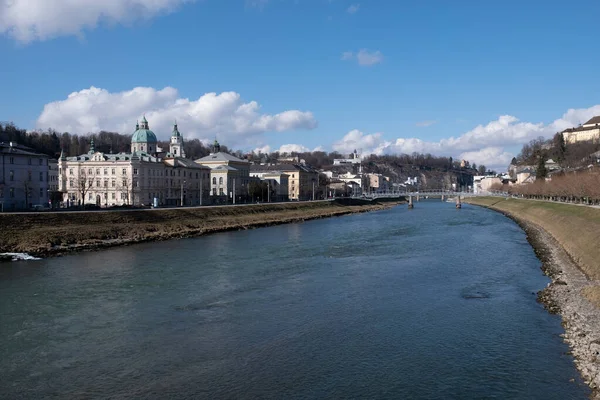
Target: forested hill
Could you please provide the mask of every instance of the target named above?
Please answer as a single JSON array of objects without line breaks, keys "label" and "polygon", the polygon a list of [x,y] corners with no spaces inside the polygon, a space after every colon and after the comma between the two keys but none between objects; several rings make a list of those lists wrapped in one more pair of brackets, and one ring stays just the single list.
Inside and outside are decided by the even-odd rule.
[{"label": "forested hill", "polygon": [[[32,148],[38,152],[45,154],[56,159],[63,149],[65,156],[75,156],[89,152],[90,139],[94,137],[95,150],[107,153],[129,152],[131,148],[131,135],[125,135],[113,132],[100,131],[99,133],[87,135],[81,135],[66,133],[61,133],[53,130],[28,132],[10,123],[0,123],[0,142],[15,142]],[[184,142],[184,148],[187,156],[194,159],[210,154],[210,149],[197,139],[189,139]],[[168,141],[159,141],[158,146],[166,150],[170,147]],[[220,146],[224,151],[228,151],[226,146]]]},{"label": "forested hill", "polygon": [[[486,171],[485,166],[468,165],[464,167],[450,157],[439,157],[428,154],[410,154],[377,156],[372,154],[363,158],[363,171],[377,173],[390,177],[393,182],[403,182],[408,178],[417,177],[423,184],[448,187],[452,182],[462,186],[471,184],[473,175],[477,174],[477,169]],[[15,142],[30,147],[39,152],[57,159],[63,149],[65,156],[75,156],[89,152],[90,139],[94,137],[95,150],[107,153],[129,152],[131,143],[131,135],[103,131],[94,134],[82,135],[58,132],[54,130],[28,132],[10,123],[0,123],[0,142]],[[334,159],[344,158],[348,155],[337,152],[314,151],[290,154],[318,169],[332,170],[337,173],[347,172],[347,167],[334,166]],[[194,159],[200,158],[210,153],[210,148],[197,139],[184,140],[184,147],[187,157]],[[277,163],[278,159],[284,155],[277,152],[266,154],[245,154],[240,151],[231,151],[234,155],[258,163]],[[159,148],[168,149],[169,141],[159,141]],[[221,145],[222,151],[230,152],[225,145]]]}]

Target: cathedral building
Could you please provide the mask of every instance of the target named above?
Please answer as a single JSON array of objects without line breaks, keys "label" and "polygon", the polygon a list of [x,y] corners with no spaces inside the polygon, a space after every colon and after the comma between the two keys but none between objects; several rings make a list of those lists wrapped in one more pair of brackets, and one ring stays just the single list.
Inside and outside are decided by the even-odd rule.
[{"label": "cathedral building", "polygon": [[159,148],[156,135],[149,127],[148,122],[144,116],[132,135],[131,152],[114,154],[95,151],[93,138],[88,153],[72,157],[65,157],[62,153],[58,162],[60,190],[64,193],[64,201],[71,205],[92,204],[105,207],[127,205],[190,206],[207,204],[210,200],[210,181],[211,169],[184,157],[183,138],[175,123],[170,140],[169,152],[165,153]]}]

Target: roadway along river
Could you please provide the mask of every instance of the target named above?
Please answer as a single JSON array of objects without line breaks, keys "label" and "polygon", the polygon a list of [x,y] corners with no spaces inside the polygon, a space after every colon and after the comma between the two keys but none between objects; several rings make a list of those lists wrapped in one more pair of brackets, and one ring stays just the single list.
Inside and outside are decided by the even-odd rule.
[{"label": "roadway along river", "polygon": [[44,260],[0,264],[0,398],[128,398],[287,399],[302,398],[477,399],[481,398],[564,399],[584,398],[590,393],[578,377],[566,345],[561,340],[560,318],[547,314],[534,295],[550,281],[540,272],[539,264],[520,227],[500,214],[467,205],[456,211],[454,204],[431,200],[417,203],[412,211],[403,206],[384,211],[175,241],[152,243]]}]

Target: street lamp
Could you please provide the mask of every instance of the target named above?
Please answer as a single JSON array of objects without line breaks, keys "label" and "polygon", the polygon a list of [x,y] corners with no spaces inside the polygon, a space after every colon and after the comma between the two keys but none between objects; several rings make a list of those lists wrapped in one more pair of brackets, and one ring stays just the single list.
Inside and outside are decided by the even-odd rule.
[{"label": "street lamp", "polygon": [[186,184],[186,180],[184,179],[181,183],[180,203],[180,207],[181,205],[183,208],[184,202],[184,185]]}]

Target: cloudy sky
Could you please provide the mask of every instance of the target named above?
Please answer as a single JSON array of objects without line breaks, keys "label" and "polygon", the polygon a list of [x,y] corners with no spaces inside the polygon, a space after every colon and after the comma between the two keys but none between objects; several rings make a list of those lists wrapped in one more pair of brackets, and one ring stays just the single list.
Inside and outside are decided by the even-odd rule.
[{"label": "cloudy sky", "polygon": [[216,137],[229,147],[245,150],[333,150],[383,154],[421,152],[462,158],[502,170],[524,143],[538,136],[548,136],[600,114],[600,82],[597,77],[596,22],[600,2],[580,0],[577,7],[565,7],[563,2],[508,0],[500,2],[431,0],[426,2],[311,0],[0,0],[0,121],[11,121],[26,129],[48,128],[82,134],[103,130],[132,133],[136,120],[145,114],[158,137],[166,140],[175,119],[184,135],[210,141]]}]

